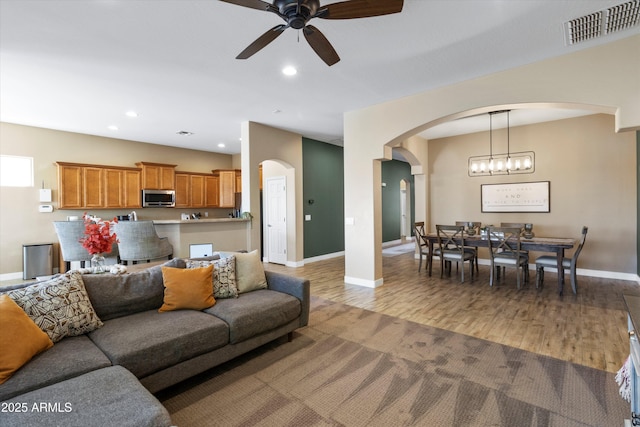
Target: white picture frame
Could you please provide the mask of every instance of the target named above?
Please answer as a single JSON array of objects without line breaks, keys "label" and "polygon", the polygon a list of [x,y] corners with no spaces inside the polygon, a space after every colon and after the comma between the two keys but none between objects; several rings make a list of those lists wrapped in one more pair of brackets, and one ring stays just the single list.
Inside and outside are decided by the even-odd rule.
[{"label": "white picture frame", "polygon": [[550,213],[550,181],[542,181],[538,182],[527,182],[503,184],[481,184],[481,210],[483,213],[502,212],[506,213],[521,212],[531,212]]}]

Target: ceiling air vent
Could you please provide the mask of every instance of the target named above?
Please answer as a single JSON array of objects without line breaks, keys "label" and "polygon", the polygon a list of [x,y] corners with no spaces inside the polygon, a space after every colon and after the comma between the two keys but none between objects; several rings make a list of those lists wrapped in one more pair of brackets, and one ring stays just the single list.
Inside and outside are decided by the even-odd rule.
[{"label": "ceiling air vent", "polygon": [[633,0],[578,18],[577,18],[564,23],[566,45],[571,45],[635,26],[640,23],[640,0]]}]

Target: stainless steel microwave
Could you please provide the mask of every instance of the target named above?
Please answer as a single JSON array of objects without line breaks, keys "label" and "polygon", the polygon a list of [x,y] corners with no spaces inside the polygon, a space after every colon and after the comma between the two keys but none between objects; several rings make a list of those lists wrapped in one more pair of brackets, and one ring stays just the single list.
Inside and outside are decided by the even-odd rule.
[{"label": "stainless steel microwave", "polygon": [[161,190],[144,189],[142,192],[142,207],[175,207],[175,190]]}]

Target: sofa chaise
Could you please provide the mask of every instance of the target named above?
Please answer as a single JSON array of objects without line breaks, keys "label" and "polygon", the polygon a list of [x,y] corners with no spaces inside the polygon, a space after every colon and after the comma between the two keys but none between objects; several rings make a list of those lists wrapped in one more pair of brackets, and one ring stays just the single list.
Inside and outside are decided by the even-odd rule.
[{"label": "sofa chaise", "polygon": [[[194,261],[178,259],[138,272],[120,275],[67,273],[44,283],[17,285],[0,290],[22,307],[41,329],[53,338],[54,345],[36,355],[0,385],[0,426],[70,425],[171,426],[169,414],[153,394],[282,336],[292,339],[294,330],[307,325],[309,316],[310,281],[263,270],[256,253],[236,254],[217,260]],[[218,295],[213,306],[202,309],[165,309],[169,300],[168,274],[179,274],[183,277],[207,270],[207,264],[214,264],[210,277]],[[84,299],[85,306],[80,308],[76,318],[60,320],[55,307],[60,298],[77,306]],[[42,298],[52,300],[45,310],[24,301],[35,296],[37,306]],[[57,323],[64,330],[51,332],[50,325]],[[237,276],[237,283],[228,283]]]}]

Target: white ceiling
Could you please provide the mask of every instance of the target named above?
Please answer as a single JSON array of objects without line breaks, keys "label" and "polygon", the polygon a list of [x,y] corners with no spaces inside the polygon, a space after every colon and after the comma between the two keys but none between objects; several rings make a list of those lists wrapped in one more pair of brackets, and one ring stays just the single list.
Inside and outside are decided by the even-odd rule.
[{"label": "white ceiling", "polygon": [[[640,33],[639,26],[573,46],[564,45],[563,22],[618,4],[623,1],[585,0],[406,0],[401,14],[354,20],[330,20],[314,19],[310,22],[325,34],[342,59],[331,68],[319,59],[296,30],[291,29],[248,60],[235,60],[235,56],[260,35],[282,21],[275,15],[214,0],[0,0],[0,121],[230,154],[240,152],[240,123],[253,121],[292,131],[317,140],[340,144],[343,136],[343,113],[375,104],[598,45]],[[430,138],[468,132],[466,124],[473,125],[472,118],[442,125],[425,133]],[[293,65],[299,69],[295,77],[285,77],[280,70],[286,65]],[[522,122],[558,119],[550,110],[544,119],[522,117]],[[479,127],[470,131],[486,130],[487,118],[476,118]],[[130,109],[139,112],[137,119],[124,116]],[[191,136],[177,136],[178,131],[194,132]],[[518,114],[514,112],[512,126],[519,124]],[[589,112],[568,112],[574,116]],[[116,124],[118,131],[107,129]]]}]

